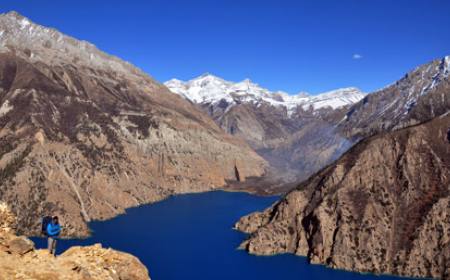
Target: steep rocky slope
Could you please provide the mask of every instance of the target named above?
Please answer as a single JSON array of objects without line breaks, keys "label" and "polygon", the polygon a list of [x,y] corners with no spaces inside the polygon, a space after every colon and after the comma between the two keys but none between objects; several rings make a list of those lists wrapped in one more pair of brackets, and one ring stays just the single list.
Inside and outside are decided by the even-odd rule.
[{"label": "steep rocky slope", "polygon": [[123,212],[125,208],[155,201],[176,193],[203,191],[225,186],[227,180],[244,180],[248,177],[263,175],[266,163],[242,141],[225,133],[205,114],[191,104],[131,65],[96,49],[93,45],[64,35],[53,29],[42,27],[15,13],[0,15],[0,200],[8,202],[17,216],[21,231],[28,234],[37,233],[41,216],[52,213],[61,216],[69,235],[87,235],[86,222],[95,219],[106,219]]},{"label": "steep rocky slope", "polygon": [[15,230],[17,225],[15,216],[9,209],[5,203],[0,203],[0,279],[11,280],[19,279],[36,280],[80,279],[103,280],[109,279],[150,280],[146,267],[135,257],[131,255],[110,249],[102,248],[100,244],[84,247],[72,247],[61,255],[56,258],[51,255],[45,250],[36,250],[32,241],[22,236],[15,236]]},{"label": "steep rocky slope", "polygon": [[290,192],[281,200],[263,212],[258,212],[242,218],[236,225],[237,229],[252,234],[241,246],[253,254],[268,255],[287,252],[307,256],[311,262],[348,270],[450,279],[450,139],[448,135],[450,128],[450,116],[448,112],[428,122],[388,133],[382,133],[362,141],[347,152],[337,161],[319,172]]},{"label": "steep rocky slope", "polygon": [[342,120],[339,124],[339,130],[343,132],[347,137],[356,138],[363,138],[387,130],[393,130],[423,122],[447,112],[450,107],[450,56],[445,57],[420,66],[408,73],[401,79],[394,83],[380,90],[366,96],[347,111],[342,113]]},{"label": "steep rocky slope", "polygon": [[271,169],[267,179],[271,180],[268,185],[280,184],[305,179],[309,176],[334,160],[350,147],[351,143],[333,128],[343,117],[333,118],[330,114],[338,109],[346,108],[362,99],[365,95],[356,88],[344,88],[316,95],[309,95],[303,92],[293,96],[283,92],[272,92],[248,80],[236,83],[230,82],[210,74],[206,74],[186,82],[174,79],[168,81],[164,84],[174,92],[196,104],[211,116],[221,128],[230,134],[237,136],[249,143],[254,149],[270,163]]}]

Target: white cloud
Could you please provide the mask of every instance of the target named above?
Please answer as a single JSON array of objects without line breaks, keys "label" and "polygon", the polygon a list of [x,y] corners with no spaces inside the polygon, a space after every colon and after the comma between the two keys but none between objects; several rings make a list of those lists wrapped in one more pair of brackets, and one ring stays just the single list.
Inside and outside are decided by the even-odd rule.
[{"label": "white cloud", "polygon": [[360,54],[355,53],[355,54],[352,55],[352,57],[354,60],[358,60],[363,58],[364,57]]}]

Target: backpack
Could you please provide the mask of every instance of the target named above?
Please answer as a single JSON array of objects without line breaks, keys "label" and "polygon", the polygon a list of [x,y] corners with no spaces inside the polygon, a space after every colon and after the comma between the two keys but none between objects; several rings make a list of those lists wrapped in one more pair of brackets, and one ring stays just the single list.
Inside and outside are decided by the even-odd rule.
[{"label": "backpack", "polygon": [[52,221],[52,217],[50,216],[45,216],[44,218],[43,216],[42,222],[42,226],[41,233],[46,236],[48,235],[47,233],[47,229],[48,223],[49,225]]}]

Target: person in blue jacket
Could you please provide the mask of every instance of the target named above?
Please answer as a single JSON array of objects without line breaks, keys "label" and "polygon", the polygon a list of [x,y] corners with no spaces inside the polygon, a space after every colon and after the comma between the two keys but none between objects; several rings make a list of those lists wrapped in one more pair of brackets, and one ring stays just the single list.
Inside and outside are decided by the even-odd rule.
[{"label": "person in blue jacket", "polygon": [[61,227],[59,223],[58,218],[57,216],[54,216],[51,221],[47,226],[48,243],[48,247],[49,253],[55,256],[56,256],[56,248],[57,238],[59,235],[61,231]]}]

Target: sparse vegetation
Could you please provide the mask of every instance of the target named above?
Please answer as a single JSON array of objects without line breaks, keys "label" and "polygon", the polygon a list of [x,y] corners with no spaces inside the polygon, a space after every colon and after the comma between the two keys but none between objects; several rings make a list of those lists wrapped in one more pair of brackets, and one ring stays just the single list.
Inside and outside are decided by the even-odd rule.
[{"label": "sparse vegetation", "polygon": [[23,164],[25,159],[31,151],[32,148],[29,144],[19,155],[8,163],[4,168],[0,170],[0,179],[1,185],[8,180],[12,179],[20,168],[21,168]]}]

